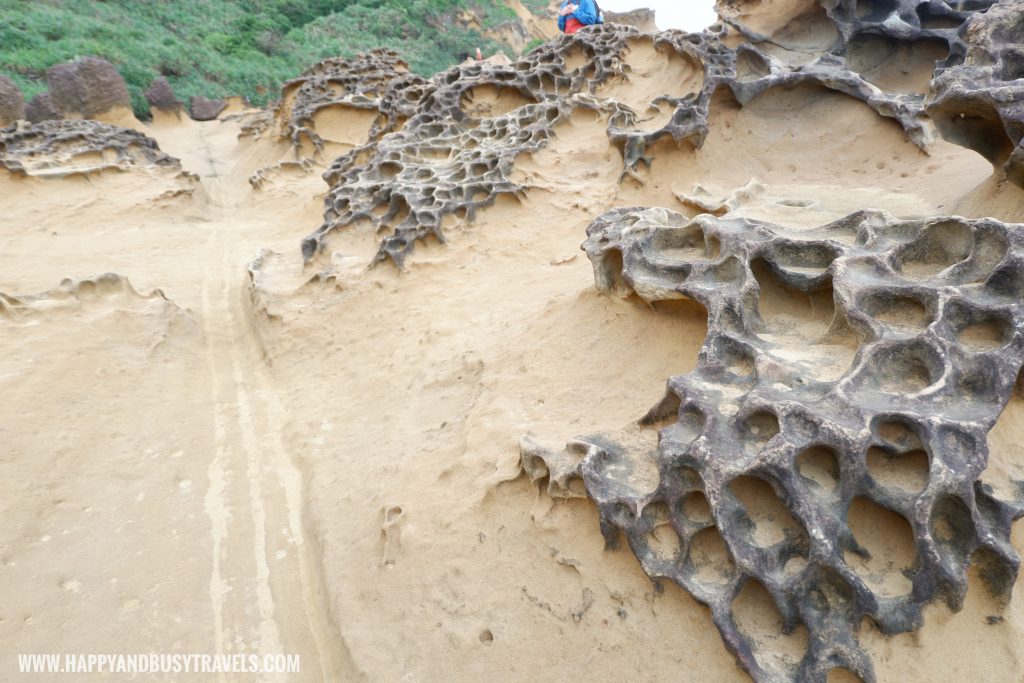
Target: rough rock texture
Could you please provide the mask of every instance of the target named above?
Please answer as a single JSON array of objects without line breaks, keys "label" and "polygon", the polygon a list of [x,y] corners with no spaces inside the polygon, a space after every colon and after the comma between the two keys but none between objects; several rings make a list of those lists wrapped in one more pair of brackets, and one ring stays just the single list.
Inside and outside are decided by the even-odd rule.
[{"label": "rough rock texture", "polygon": [[317,152],[324,148],[324,140],[315,130],[314,116],[319,112],[330,107],[346,107],[380,112],[369,135],[376,138],[395,129],[400,123],[414,115],[428,83],[419,76],[409,72],[407,65],[393,50],[377,49],[350,59],[330,59],[319,62],[282,87],[282,97],[274,109],[278,136],[289,139],[297,149],[307,142],[312,144]]},{"label": "rough rock texture", "polygon": [[155,79],[145,93],[146,98],[151,107],[167,113],[177,113],[183,111],[183,105],[176,97],[169,83],[165,77],[160,77]]},{"label": "rough rock texture", "polygon": [[605,22],[632,26],[644,32],[654,32],[658,30],[656,23],[655,11],[648,9],[636,9],[626,12],[619,12],[605,11]]},{"label": "rough rock texture", "polygon": [[131,100],[124,80],[113,65],[103,59],[92,57],[84,57],[74,61],[54,66],[47,71],[47,79],[50,97],[54,106],[66,117],[90,118],[116,108],[131,108]]},{"label": "rough rock texture", "polygon": [[0,126],[8,125],[18,120],[25,118],[25,103],[23,95],[15,83],[10,79],[5,76],[0,75]]},{"label": "rough rock texture", "polygon": [[106,169],[126,169],[136,166],[152,165],[172,169],[180,169],[180,161],[160,151],[156,141],[136,131],[89,120],[72,120],[68,121],[49,121],[27,126],[11,126],[0,130],[0,166],[14,173],[39,176],[89,172]]},{"label": "rough rock texture", "polygon": [[222,99],[210,99],[203,96],[192,96],[189,101],[189,110],[192,118],[197,121],[208,121],[215,120],[228,106],[227,101]]},{"label": "rough rock texture", "polygon": [[[955,610],[964,601],[967,563],[982,561],[991,590],[1007,598],[1020,562],[1009,541],[1010,523],[1024,514],[1022,506],[1000,501],[978,480],[987,463],[986,437],[1014,388],[1024,357],[1024,226],[954,218],[900,221],[879,212],[861,212],[814,231],[795,231],[754,221],[700,216],[692,221],[667,209],[616,209],[592,223],[585,245],[600,290],[635,293],[649,303],[689,297],[707,307],[709,331],[694,372],[669,379],[666,397],[641,423],[662,426],[657,444],[645,449],[607,435],[577,438],[563,454],[524,438],[523,467],[554,496],[589,495],[600,507],[602,530],[610,543],[622,532],[649,575],[673,580],[709,607],[728,647],[755,680],[824,680],[832,669],[843,666],[867,681],[875,680],[871,664],[855,635],[865,615],[890,634],[920,628],[924,604],[941,597]],[[905,591],[880,588],[849,559],[866,554],[846,522],[849,509],[865,500],[901,515],[912,528],[917,553]],[[803,624],[809,633],[809,648],[795,670],[769,670],[733,620],[732,603],[746,582],[757,580],[769,591],[790,629]],[[752,480],[767,485],[791,516],[783,538],[765,542],[737,491]],[[799,342],[791,337],[793,323],[764,308],[763,291],[779,285],[815,301],[817,331]],[[929,455],[927,482],[917,491],[893,485],[868,466],[874,449],[893,459],[922,449]],[[728,548],[717,565],[709,563],[704,550],[710,537]],[[691,512],[708,505],[711,516]]]},{"label": "rough rock texture", "polygon": [[972,16],[966,28],[967,54],[963,63],[947,69],[934,80],[927,110],[946,139],[974,150],[1005,171],[1007,179],[1024,188],[1024,52],[1024,6],[1018,3],[1000,3],[984,13]]},{"label": "rough rock texture", "polygon": [[63,119],[63,114],[58,110],[49,93],[42,93],[33,97],[28,103],[26,107],[26,119],[33,123],[38,123],[43,121],[58,120]]},{"label": "rough rock texture", "polygon": [[[372,77],[374,100],[347,85],[341,92],[351,106],[378,108],[381,117],[367,144],[338,159],[324,177],[333,188],[326,202],[324,225],[302,243],[306,259],[314,257],[328,233],[365,218],[386,233],[376,260],[391,259],[400,265],[417,240],[432,235],[443,241],[442,222],[444,215],[469,213],[493,203],[500,194],[514,195],[522,190],[508,176],[516,155],[542,147],[554,126],[581,104],[610,113],[607,130],[610,141],[623,153],[624,173],[636,177],[638,165],[650,163],[649,148],[666,137],[700,147],[708,134],[707,120],[713,96],[724,88],[742,105],[775,87],[819,86],[857,98],[883,116],[896,120],[914,142],[923,148],[932,137],[923,117],[924,94],[881,89],[853,70],[843,56],[844,44],[863,33],[904,39],[941,41],[954,56],[965,51],[955,28],[921,28],[934,20],[959,26],[969,14],[941,4],[905,1],[909,23],[897,25],[893,14],[880,11],[866,14],[851,3],[839,3],[821,15],[840,35],[829,50],[804,63],[787,63],[768,50],[773,39],[748,29],[735,17],[721,33],[685,34],[675,31],[646,35],[632,27],[610,24],[596,26],[543,45],[510,66],[479,63],[456,67],[426,83],[416,77],[395,77],[383,57],[366,56],[347,68]],[[656,49],[691,63],[697,75],[689,95],[656,97],[636,111],[617,103],[610,110],[600,99],[603,86],[630,78],[626,56],[641,41],[652,41]],[[297,145],[303,135],[320,144],[306,123],[317,108],[339,101],[338,92],[327,85],[346,69],[337,61],[316,66],[291,95],[288,86],[277,112]],[[474,93],[488,91],[539,106],[507,112],[474,106]],[[726,40],[729,31],[739,31],[746,41],[731,49]],[[656,111],[672,112],[652,127],[641,123]],[[412,112],[417,112],[397,134],[381,137]]]}]

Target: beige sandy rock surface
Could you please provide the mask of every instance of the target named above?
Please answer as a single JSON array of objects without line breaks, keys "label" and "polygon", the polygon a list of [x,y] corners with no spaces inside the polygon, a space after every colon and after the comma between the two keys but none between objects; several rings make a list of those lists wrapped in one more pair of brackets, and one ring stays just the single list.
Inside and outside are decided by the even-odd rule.
[{"label": "beige sandy rock surface", "polygon": [[[438,681],[443,680],[744,680],[702,606],[670,582],[652,583],[627,549],[605,550],[595,507],[585,499],[555,501],[521,475],[519,437],[558,442],[571,433],[627,425],[661,397],[666,376],[691,370],[707,331],[704,310],[686,302],[656,305],[599,295],[580,245],[589,222],[613,206],[660,205],[691,215],[710,210],[811,228],[869,205],[906,218],[943,212],[1024,222],[1024,191],[998,178],[981,156],[938,139],[923,151],[896,125],[851,97],[822,88],[773,89],[742,108],[729,97],[714,102],[703,148],[662,142],[640,184],[622,174],[623,156],[606,138],[606,115],[581,109],[558,127],[550,146],[516,160],[514,173],[532,186],[521,199],[503,198],[470,221],[445,219],[446,244],[420,244],[401,272],[388,262],[369,269],[379,238],[358,224],[333,238],[318,262],[304,265],[297,246],[323,219],[325,163],[365,141],[374,118],[351,106],[322,110],[315,128],[328,143],[330,158],[301,157],[250,109],[204,123],[173,115],[134,124],[193,175],[147,163],[46,175],[0,173],[3,225],[0,240],[0,531],[0,678],[10,679],[16,652],[296,653],[302,655],[302,680]],[[996,605],[973,577],[963,611],[930,606],[923,630],[888,639],[867,625],[860,635],[882,681],[1015,680],[1024,675],[1021,653],[1024,606],[1019,590],[1008,606]],[[991,436],[993,483],[1023,476],[1024,396],[1018,391]],[[799,651],[799,632],[784,638],[766,595],[745,594],[739,617],[781,657]],[[631,53],[637,88],[613,84],[600,96],[652,100],[665,55],[641,39]],[[885,557],[890,534],[882,518],[868,517],[865,531]],[[699,89],[683,61],[671,64],[678,82]]]}]

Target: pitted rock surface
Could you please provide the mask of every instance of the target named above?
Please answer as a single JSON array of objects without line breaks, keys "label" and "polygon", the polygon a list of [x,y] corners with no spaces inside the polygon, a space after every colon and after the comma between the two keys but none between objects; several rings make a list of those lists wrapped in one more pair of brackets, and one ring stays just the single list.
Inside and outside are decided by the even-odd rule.
[{"label": "pitted rock surface", "polygon": [[[637,446],[634,436],[599,435],[576,438],[563,453],[526,438],[521,442],[524,468],[554,496],[588,495],[600,506],[602,531],[612,544],[622,532],[649,576],[676,582],[709,608],[728,648],[755,680],[825,681],[832,668],[843,667],[873,682],[873,665],[858,644],[857,631],[867,615],[888,635],[921,627],[923,606],[940,598],[957,610],[965,598],[967,564],[981,561],[991,590],[1008,598],[1020,561],[1009,540],[1011,522],[1024,514],[1019,503],[998,500],[979,478],[987,463],[986,437],[1013,390],[1024,359],[1024,225],[954,218],[901,221],[881,212],[863,211],[810,232],[745,219],[699,216],[692,220],[666,209],[616,209],[592,222],[584,245],[601,291],[635,294],[649,302],[690,298],[708,309],[708,334],[693,373],[669,378],[666,396],[640,423],[649,429],[662,425],[655,445]],[[847,522],[851,506],[867,502],[898,514],[912,528],[915,558],[903,590],[880,589],[852,560],[866,555]],[[776,603],[788,629],[805,626],[810,640],[804,658],[790,670],[771,669],[733,619],[732,603],[750,581],[761,582]],[[752,481],[769,489],[791,516],[783,537],[766,542],[758,535],[754,512],[744,506],[737,488]],[[928,455],[927,479],[918,490],[906,490],[876,475],[867,464],[870,457],[896,458],[922,450]],[[794,302],[811,300],[813,332],[797,333],[793,314],[765,308],[766,290],[783,287]],[[724,544],[721,563],[709,566],[704,550],[710,538]],[[710,509],[710,516],[692,515],[693,501]]]},{"label": "pitted rock surface", "polygon": [[[700,147],[707,136],[711,99],[720,88],[726,88],[743,105],[772,88],[814,84],[858,98],[881,115],[897,120],[915,142],[923,146],[928,136],[921,122],[923,96],[883,92],[846,67],[841,58],[826,54],[811,65],[792,67],[748,44],[730,49],[715,33],[687,34],[677,31],[645,35],[633,27],[607,24],[553,40],[508,66],[483,62],[459,66],[437,75],[429,85],[412,78],[380,79],[384,94],[377,103],[358,92],[346,95],[351,106],[378,107],[383,123],[375,124],[368,143],[339,158],[324,176],[332,188],[326,200],[324,224],[301,245],[307,261],[319,252],[327,235],[362,218],[373,222],[384,235],[375,261],[392,260],[400,266],[417,241],[432,235],[443,241],[442,221],[446,215],[467,215],[492,204],[501,195],[515,195],[525,189],[510,179],[514,158],[544,146],[558,123],[563,122],[581,104],[608,113],[607,135],[625,159],[623,173],[643,182],[636,170],[651,161],[649,148],[666,137]],[[636,111],[623,104],[602,98],[603,86],[630,79],[629,50],[646,41],[657,50],[694,66],[693,91],[681,96],[659,95]],[[319,144],[307,124],[311,112],[338,100],[327,85],[338,64],[317,65],[301,84],[289,111],[287,92],[278,111],[296,145],[304,134]],[[521,105],[509,111],[495,111],[496,102],[477,103],[475,93],[489,91],[495,100],[505,96]],[[665,108],[670,114],[649,131],[640,122]],[[367,57],[353,67],[362,73],[380,61]],[[410,116],[398,134],[386,135],[394,123]]]},{"label": "pitted rock surface", "polygon": [[11,126],[0,130],[0,166],[13,173],[38,176],[61,175],[111,169],[126,170],[133,167],[154,166],[177,170],[181,169],[180,162],[160,150],[155,140],[136,131],[89,120],[72,120],[68,121],[47,121],[33,125]]},{"label": "pitted rock surface", "polygon": [[25,118],[25,103],[23,94],[16,84],[8,77],[0,75],[0,126],[5,126],[17,121]]},{"label": "pitted rock surface", "polygon": [[66,117],[90,118],[116,108],[131,108],[131,101],[125,81],[115,67],[107,61],[96,57],[84,57],[74,61],[54,66],[47,71],[47,79],[50,97],[54,106]]},{"label": "pitted rock surface", "polygon": [[427,81],[409,72],[407,64],[393,50],[377,49],[350,59],[335,58],[319,62],[282,87],[282,97],[274,111],[279,136],[289,139],[296,148],[302,147],[304,141],[311,143],[317,152],[324,149],[324,140],[315,130],[314,118],[318,111],[331,107],[346,107],[380,112],[369,137],[375,138],[393,130],[403,121],[413,116]]},{"label": "pitted rock surface", "polygon": [[977,151],[1006,173],[1007,178],[1020,187],[1024,187],[1024,67],[1024,5],[1004,1],[981,14],[973,15],[966,27],[967,53],[964,63],[948,68],[934,80],[927,110],[946,139]]}]

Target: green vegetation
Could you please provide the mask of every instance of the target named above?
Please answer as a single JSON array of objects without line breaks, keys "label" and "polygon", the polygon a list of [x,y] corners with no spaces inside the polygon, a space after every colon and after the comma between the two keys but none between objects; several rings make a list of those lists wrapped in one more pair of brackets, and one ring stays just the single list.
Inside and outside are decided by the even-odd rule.
[{"label": "green vegetation", "polygon": [[[325,57],[346,56],[377,47],[390,47],[400,52],[414,71],[428,76],[457,62],[460,56],[479,47],[486,53],[509,48],[458,22],[459,14],[471,12],[486,31],[516,19],[515,13],[500,0],[137,0],[0,0],[0,72],[13,77],[28,98],[46,90],[45,71],[55,64],[88,55],[103,57],[116,65],[127,82],[137,116],[149,115],[144,91],[157,76],[165,76],[181,101],[200,94],[212,97],[243,95],[259,106],[275,99],[281,83],[299,74],[306,67]],[[543,1],[529,0],[528,7]]]}]

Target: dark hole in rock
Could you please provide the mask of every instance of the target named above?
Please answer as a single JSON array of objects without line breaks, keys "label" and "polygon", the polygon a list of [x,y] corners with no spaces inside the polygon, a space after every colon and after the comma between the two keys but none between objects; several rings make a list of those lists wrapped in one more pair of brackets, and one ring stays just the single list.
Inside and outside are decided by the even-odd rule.
[{"label": "dark hole in rock", "polygon": [[956,263],[963,261],[970,256],[974,245],[974,239],[969,226],[953,221],[944,221],[927,226],[919,237],[897,253],[895,266],[903,276],[913,280],[929,280]]},{"label": "dark hole in rock", "polygon": [[754,413],[742,421],[739,427],[740,436],[745,450],[750,456],[760,452],[771,439],[780,432],[779,419],[771,412],[763,410]]},{"label": "dark hole in rock", "polygon": [[887,327],[900,332],[912,332],[916,333],[924,330],[931,322],[931,318],[926,307],[915,297],[885,290],[871,292],[863,296],[859,304],[860,308],[873,318]]},{"label": "dark hole in rock", "polygon": [[915,566],[917,555],[916,544],[911,525],[904,517],[875,503],[864,497],[857,497],[851,503],[847,516],[847,522],[857,543],[869,554],[866,558],[848,550],[844,552],[844,560],[872,591],[886,597],[898,597],[908,595],[912,588],[912,580],[906,575]]},{"label": "dark hole in rock", "polygon": [[783,617],[770,593],[759,581],[752,579],[746,582],[732,603],[731,610],[735,623],[752,648],[756,660],[762,667],[777,674],[792,674],[803,657],[808,645],[808,635],[805,627],[801,624],[786,634]]},{"label": "dark hole in rock", "polygon": [[686,564],[687,573],[696,581],[708,589],[713,590],[731,582],[735,574],[735,564],[723,538],[717,528],[712,526],[699,531],[692,539],[688,550]]},{"label": "dark hole in rock", "polygon": [[694,491],[685,495],[678,503],[678,511],[681,517],[690,523],[697,525],[709,524],[713,521],[711,507],[706,495],[700,491]]},{"label": "dark hole in rock", "polygon": [[973,550],[975,530],[970,511],[966,505],[958,498],[950,495],[945,495],[933,506],[930,524],[931,534],[941,552],[951,557],[954,564],[958,565],[964,562]]},{"label": "dark hole in rock", "polygon": [[830,493],[836,490],[841,477],[839,462],[834,450],[825,446],[815,446],[802,451],[797,457],[795,462],[798,474],[809,482],[811,489],[824,493]]},{"label": "dark hole in rock", "polygon": [[768,482],[755,477],[742,476],[733,480],[729,485],[731,491],[741,503],[753,525],[751,539],[754,544],[766,548],[790,538],[795,539],[803,534],[802,528],[794,519]]},{"label": "dark hole in rock", "polygon": [[882,22],[890,15],[897,10],[897,0],[857,0],[856,5],[856,14],[857,18],[869,22]]},{"label": "dark hole in rock", "polygon": [[875,482],[884,487],[894,487],[913,494],[919,493],[927,487],[929,472],[929,458],[927,452],[919,449],[899,454],[889,452],[876,446],[868,449],[866,458],[868,470]]}]

